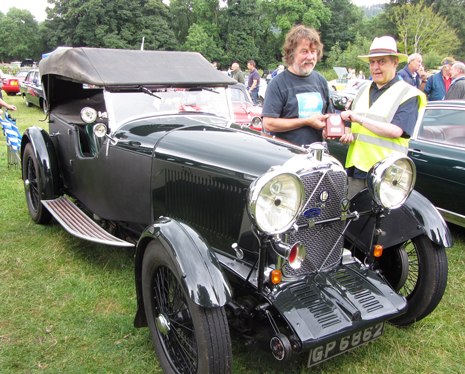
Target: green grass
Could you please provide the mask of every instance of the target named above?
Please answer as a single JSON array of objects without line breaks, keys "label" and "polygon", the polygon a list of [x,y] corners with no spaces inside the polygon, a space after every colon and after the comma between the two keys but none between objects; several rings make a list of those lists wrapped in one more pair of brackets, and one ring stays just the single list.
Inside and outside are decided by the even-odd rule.
[{"label": "green grass", "polygon": [[[72,237],[57,224],[37,225],[32,222],[27,211],[20,170],[8,169],[5,137],[0,134],[0,373],[162,373],[147,329],[137,329],[132,326],[136,308],[136,299],[133,269],[133,250],[94,244]],[[465,373],[465,230],[454,227],[455,247],[448,249],[449,281],[445,296],[436,310],[424,320],[405,328],[387,326],[383,338],[313,368],[312,373]],[[297,356],[289,362],[278,363],[270,355],[255,348],[245,347],[241,341],[233,341],[233,372],[254,374],[289,373],[307,373],[306,365],[307,355]],[[20,97],[7,97],[3,99],[19,108],[14,114],[21,132],[33,124],[47,128],[47,123],[37,121],[45,117],[39,108],[27,108]]]}]

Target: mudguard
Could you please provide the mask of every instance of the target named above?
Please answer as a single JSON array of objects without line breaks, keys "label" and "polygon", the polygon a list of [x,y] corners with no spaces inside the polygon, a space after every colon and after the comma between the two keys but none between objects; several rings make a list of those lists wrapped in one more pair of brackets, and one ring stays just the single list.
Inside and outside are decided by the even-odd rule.
[{"label": "mudguard", "polygon": [[31,143],[36,157],[38,161],[40,177],[40,181],[42,182],[42,193],[41,200],[49,200],[60,196],[60,182],[58,161],[53,143],[48,133],[43,129],[36,126],[28,128],[23,135],[21,143],[21,158],[23,158],[24,151],[27,144]]},{"label": "mudguard", "polygon": [[[381,228],[387,235],[379,237],[378,243],[387,248],[397,245],[415,237],[424,234],[433,242],[441,246],[448,247],[452,247],[453,241],[451,234],[442,216],[433,204],[417,191],[413,190],[410,196],[402,207],[385,213],[381,221]],[[365,189],[351,199],[351,205],[350,210],[359,212],[361,216],[358,221],[351,222],[346,232],[347,239],[365,252],[369,251],[375,220],[373,215],[365,215],[372,211],[373,200],[368,190]]]},{"label": "mudguard", "polygon": [[138,308],[134,323],[135,327],[143,327],[147,326],[142,293],[142,262],[147,244],[152,240],[156,240],[163,245],[182,274],[181,281],[182,286],[186,293],[193,302],[202,307],[223,307],[232,297],[232,290],[226,276],[223,272],[219,262],[210,246],[197,232],[187,225],[170,218],[161,217],[151,225],[145,229],[137,245],[135,260],[135,273]]}]

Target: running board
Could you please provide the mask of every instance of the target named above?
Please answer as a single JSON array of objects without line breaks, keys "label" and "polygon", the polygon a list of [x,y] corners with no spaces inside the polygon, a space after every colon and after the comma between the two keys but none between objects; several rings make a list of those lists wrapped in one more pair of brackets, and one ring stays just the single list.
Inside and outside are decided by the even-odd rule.
[{"label": "running board", "polygon": [[59,223],[71,234],[82,239],[102,244],[125,247],[133,247],[133,244],[120,239],[110,234],[92,220],[65,196],[59,198],[54,200],[43,200],[42,203]]}]

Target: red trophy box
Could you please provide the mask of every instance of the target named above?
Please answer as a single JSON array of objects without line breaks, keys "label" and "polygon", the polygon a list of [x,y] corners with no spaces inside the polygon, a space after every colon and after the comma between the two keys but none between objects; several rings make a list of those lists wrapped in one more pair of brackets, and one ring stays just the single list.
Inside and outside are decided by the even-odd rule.
[{"label": "red trophy box", "polygon": [[341,114],[331,114],[326,120],[326,136],[329,137],[340,137],[345,133],[344,126],[345,128],[344,123],[340,115]]}]

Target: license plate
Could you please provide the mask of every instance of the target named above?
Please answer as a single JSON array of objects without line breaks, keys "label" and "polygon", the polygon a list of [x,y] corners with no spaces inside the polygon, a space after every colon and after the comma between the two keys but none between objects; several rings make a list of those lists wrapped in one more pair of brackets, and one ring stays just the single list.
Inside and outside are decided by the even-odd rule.
[{"label": "license plate", "polygon": [[354,333],[312,349],[309,353],[308,368],[321,363],[327,360],[351,350],[359,346],[374,340],[382,336],[384,329],[384,323],[380,323],[376,325]]}]

